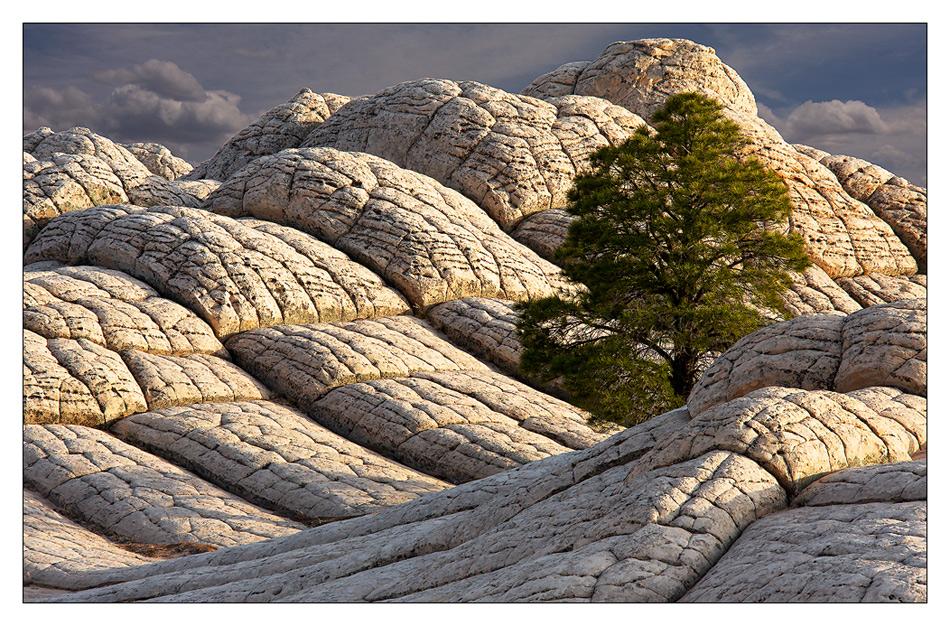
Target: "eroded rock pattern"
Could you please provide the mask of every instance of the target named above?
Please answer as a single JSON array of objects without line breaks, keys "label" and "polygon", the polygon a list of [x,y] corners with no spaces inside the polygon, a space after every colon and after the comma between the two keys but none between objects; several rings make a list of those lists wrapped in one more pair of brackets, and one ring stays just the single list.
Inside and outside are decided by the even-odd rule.
[{"label": "eroded rock pattern", "polygon": [[923,299],[927,297],[926,275],[903,276],[893,277],[877,274],[870,274],[838,279],[837,283],[863,308],[875,305],[910,299]]},{"label": "eroded rock pattern", "polygon": [[230,362],[212,355],[196,354],[181,356],[158,355],[134,350],[122,351],[121,356],[140,385],[149,409],[153,410],[174,406],[206,402],[235,402],[268,398],[271,394],[266,387]]},{"label": "eroded rock pattern", "polygon": [[[786,497],[773,478],[749,461],[735,454],[716,453],[623,483],[624,466],[610,468],[562,491],[521,505],[501,518],[483,518],[488,525],[476,537],[457,544],[452,538],[482,511],[471,509],[427,519],[366,538],[358,530],[348,539],[316,543],[302,553],[302,533],[296,541],[299,568],[288,568],[287,551],[282,563],[264,554],[233,566],[191,569],[189,590],[182,590],[173,573],[73,595],[74,600],[157,597],[177,601],[201,598],[225,600],[350,601],[360,600],[459,601],[486,598],[499,601],[580,599],[608,601],[612,599],[674,600],[685,591],[752,520],[782,507]],[[359,556],[364,548],[375,553],[380,539],[389,539],[394,562],[375,567]],[[409,547],[431,541],[434,545],[455,543],[455,547],[413,554]],[[427,497],[376,515],[433,505]],[[252,585],[240,571],[254,566],[261,575]],[[672,487],[676,490],[673,498],[655,499],[654,492]],[[360,550],[344,558],[343,549]],[[548,460],[563,463],[564,455]],[[310,543],[319,537],[308,531]],[[212,554],[199,560],[207,564]]]},{"label": "eroded rock pattern", "polygon": [[750,391],[771,385],[810,389],[824,389],[846,392],[866,387],[883,386],[895,387],[915,395],[926,396],[926,300],[901,301],[873,306],[848,315],[834,314],[805,315],[769,326],[745,337],[722,354],[706,371],[693,388],[688,401],[689,410],[694,416],[718,403],[736,398]]},{"label": "eroded rock pattern", "polygon": [[274,515],[216,487],[199,478],[96,429],[80,426],[50,425],[25,425],[24,430],[24,479],[25,485],[88,526],[106,533],[118,540],[149,544],[190,542],[221,547],[246,543],[298,532],[302,525]]},{"label": "eroded rock pattern", "polygon": [[902,502],[925,501],[927,493],[927,466],[925,461],[918,460],[845,469],[828,475],[806,488],[796,499],[794,503],[798,506],[822,506],[832,504],[856,504],[872,502]]},{"label": "eroded rock pattern", "polygon": [[[25,199],[37,198],[35,215],[48,223],[27,250],[24,283],[24,407],[25,427],[24,597],[44,601],[580,601],[767,600],[926,601],[926,461],[910,461],[926,454],[926,276],[914,273],[920,252],[888,215],[919,229],[925,218],[925,195],[869,167],[784,141],[758,118],[750,91],[709,49],[680,39],[614,43],[597,61],[564,65],[531,86],[540,100],[471,83],[420,79],[351,103],[305,90],[240,133],[201,168],[173,181],[175,162],[157,145],[122,148],[84,128],[58,134],[45,127],[24,138]],[[805,234],[817,265],[795,278],[785,308],[799,317],[751,335],[723,354],[688,405],[626,430],[598,432],[583,412],[514,379],[519,352],[512,301],[550,293],[553,266],[542,262],[564,238],[571,217],[560,208],[566,186],[590,149],[625,139],[669,94],[691,88],[720,98],[754,143],[751,152],[785,176],[797,208],[790,225]],[[125,198],[95,199],[94,171]],[[69,207],[71,194],[95,208]],[[179,206],[203,201],[214,212]]]},{"label": "eroded rock pattern", "polygon": [[184,177],[195,181],[204,178],[223,181],[258,157],[273,154],[287,148],[296,148],[312,130],[349,101],[348,97],[329,93],[317,94],[305,88],[290,100],[268,111],[253,123],[240,131],[208,160],[200,164]]},{"label": "eroded rock pattern", "polygon": [[388,378],[404,377],[422,371],[450,371],[488,369],[485,365],[439,336],[424,322],[408,315],[338,324],[291,325],[277,326],[240,333],[226,343],[237,362],[273,389],[303,406],[309,406],[333,388],[351,383]]},{"label": "eroded rock pattern", "polygon": [[746,455],[765,467],[793,494],[825,473],[859,465],[911,460],[911,456],[926,445],[926,402],[924,398],[887,387],[866,388],[846,394],[824,391],[809,391],[780,387],[765,387],[733,400],[712,407],[700,413],[685,427],[659,444],[639,461],[631,475],[680,462],[715,449],[725,449]]},{"label": "eroded rock pattern", "polygon": [[458,345],[464,345],[468,351],[500,368],[508,374],[518,375],[520,359],[523,348],[518,338],[516,325],[520,315],[513,309],[514,301],[486,298],[465,298],[448,302],[433,308],[428,312],[427,319],[451,340]]},{"label": "eroded rock pattern", "polygon": [[277,237],[227,218],[199,210],[180,207],[154,207],[148,210],[130,205],[109,205],[66,214],[46,227],[26,251],[25,263],[54,260],[69,264],[90,264],[120,270],[148,283],[158,291],[199,313],[222,339],[240,331],[274,324],[328,321],[401,313],[408,308],[399,294],[384,286],[379,277],[326,245],[313,240],[310,247],[318,252],[308,257]]},{"label": "eroded rock pattern", "polygon": [[471,296],[501,297],[519,300],[544,297],[566,287],[557,268],[506,236],[471,200],[425,176],[404,170],[386,160],[366,154],[343,152],[330,148],[285,150],[249,165],[210,195],[204,206],[214,212],[233,217],[251,216],[289,226],[311,234],[352,256],[394,285],[417,306],[423,308],[449,300]]},{"label": "eroded rock pattern", "polygon": [[906,275],[918,272],[914,258],[892,229],[867,206],[848,195],[828,168],[785,142],[777,132],[758,117],[753,96],[739,76],[716,57],[712,49],[686,40],[670,39],[650,39],[630,42],[619,42],[607,47],[598,58],[585,67],[578,64],[560,68],[552,74],[539,77],[522,93],[545,98],[567,94],[588,95],[606,99],[646,119],[662,106],[669,95],[685,91],[697,91],[724,103],[726,115],[737,123],[751,144],[748,156],[754,156],[782,177],[788,187],[794,210],[789,226],[803,235],[812,260],[833,278],[871,273]]},{"label": "eroded rock pattern", "polygon": [[332,147],[340,150],[370,153],[431,177],[477,202],[506,232],[528,214],[562,204],[574,176],[590,149],[623,139],[644,122],[639,117],[618,106],[593,98],[568,98],[554,104],[509,93],[476,82],[424,79],[402,83],[351,103],[315,129],[300,146],[305,147]]},{"label": "eroded rock pattern", "polygon": [[194,353],[205,353],[225,357],[227,353],[209,325],[188,309],[159,295],[152,287],[121,272],[92,266],[64,266],[46,270],[28,267],[24,268],[23,324],[25,328],[47,338],[86,339],[114,351],[133,349],[156,354],[180,355]]},{"label": "eroded rock pattern", "polygon": [[555,250],[563,243],[567,236],[568,229],[574,218],[562,208],[550,208],[533,213],[520,221],[511,234],[513,238],[536,252],[545,259],[553,260]]},{"label": "eroded rock pattern", "polygon": [[86,529],[55,511],[49,503],[34,492],[25,489],[23,497],[23,533],[24,583],[66,589],[73,588],[84,573],[148,564],[157,560],[127,550]]},{"label": "eroded rock pattern", "polygon": [[47,128],[40,129],[24,139],[24,150],[30,153],[38,160],[52,159],[56,154],[77,155],[92,155],[103,161],[120,181],[126,193],[138,186],[153,175],[148,168],[128,150],[106,138],[84,127],[75,127],[61,132],[53,132]]},{"label": "eroded rock pattern", "polygon": [[698,415],[711,406],[742,396],[751,391],[768,386],[784,386],[805,389],[832,389],[841,362],[842,344],[841,330],[846,316],[839,314],[802,315],[791,320],[777,323],[746,336],[723,353],[705,372],[691,392],[688,403],[691,414]]},{"label": "eroded rock pattern", "polygon": [[926,302],[922,300],[907,300],[870,307],[847,317],[842,328],[843,342],[842,363],[835,380],[835,388],[840,391],[847,391],[875,385],[893,386],[914,394],[926,395],[927,386],[926,367]]},{"label": "eroded rock pattern", "polygon": [[683,597],[683,601],[704,602],[927,602],[926,501],[892,503],[885,501],[865,504],[847,504],[789,509],[753,523],[729,551],[704,578]]},{"label": "eroded rock pattern", "polygon": [[104,204],[128,202],[128,197],[121,182],[106,162],[96,156],[87,154],[70,155],[55,153],[48,159],[37,159],[24,152],[23,177],[24,198],[23,223],[24,247],[28,245],[43,226],[53,218],[67,212]]},{"label": "eroded rock pattern", "polygon": [[24,420],[26,424],[64,423],[102,425],[112,420],[145,410],[147,405],[143,392],[119,354],[84,338],[74,339],[56,337],[48,339],[29,330],[24,330],[23,384]]},{"label": "eroded rock pattern", "polygon": [[334,389],[311,406],[310,414],[314,419],[351,440],[384,453],[407,465],[456,483],[466,482],[554,454],[588,447],[606,437],[590,429],[583,412],[510,379],[487,371],[466,372],[426,372],[407,377],[348,384]]},{"label": "eroded rock pattern", "polygon": [[129,143],[120,145],[127,150],[148,168],[150,172],[167,180],[173,181],[191,172],[193,168],[187,161],[176,156],[166,146],[156,143]]},{"label": "eroded rock pattern", "polygon": [[889,224],[914,256],[921,273],[926,273],[927,232],[927,198],[926,189],[916,186],[878,166],[863,160],[843,155],[824,155],[818,160],[835,174],[843,187],[850,195],[871,207],[879,217]]},{"label": "eroded rock pattern", "polygon": [[[720,61],[712,48],[683,39],[646,39],[637,41],[617,42],[607,46],[594,62],[571,62],[537,78],[521,94],[545,99],[571,94],[601,97],[626,107],[647,119],[664,105],[667,97],[681,91],[697,91],[702,94],[725,102],[741,113],[754,116],[757,111],[753,95],[739,75]],[[638,108],[634,109],[629,106],[635,103]]]},{"label": "eroded rock pattern", "polygon": [[834,281],[819,267],[813,265],[801,273],[791,272],[793,284],[782,296],[784,306],[787,311],[793,315],[802,315],[812,313],[821,313],[836,312],[851,313],[861,309],[862,305],[851,296],[849,291],[841,287],[845,282],[858,279],[839,279],[838,284]]},{"label": "eroded rock pattern", "polygon": [[267,401],[202,404],[141,413],[117,422],[111,431],[124,440],[156,453],[207,478],[250,501],[301,519],[313,520],[342,518],[373,512],[452,485],[413,471],[331,432],[289,408]]}]

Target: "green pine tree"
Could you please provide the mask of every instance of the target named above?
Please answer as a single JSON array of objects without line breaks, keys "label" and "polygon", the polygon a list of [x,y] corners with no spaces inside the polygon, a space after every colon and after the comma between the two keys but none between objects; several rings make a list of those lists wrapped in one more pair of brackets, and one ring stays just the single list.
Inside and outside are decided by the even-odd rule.
[{"label": "green pine tree", "polygon": [[524,348],[522,370],[543,380],[560,378],[572,401],[590,411],[595,419],[631,425],[682,405],[709,358],[770,321],[760,311],[782,309],[780,294],[791,285],[789,270],[802,271],[809,265],[801,237],[789,229],[790,202],[783,181],[754,158],[739,158],[747,144],[737,125],[723,116],[721,104],[696,93],[674,94],[652,118],[654,131],[644,126],[622,144],[598,149],[590,157],[592,171],[576,176],[567,209],[576,218],[555,258],[567,278],[583,287],[573,296],[554,297],[521,304],[519,331]]}]

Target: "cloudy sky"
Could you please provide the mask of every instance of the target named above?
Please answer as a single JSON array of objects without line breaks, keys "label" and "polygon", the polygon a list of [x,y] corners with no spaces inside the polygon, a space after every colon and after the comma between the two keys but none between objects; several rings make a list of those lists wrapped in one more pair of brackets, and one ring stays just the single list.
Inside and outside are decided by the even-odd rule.
[{"label": "cloudy sky", "polygon": [[23,132],[47,125],[57,131],[82,125],[119,142],[150,141],[162,143],[194,164],[211,156],[227,139],[266,110],[293,97],[302,87],[356,97],[402,81],[426,77],[474,80],[517,93],[535,78],[567,61],[592,60],[611,42],[652,37],[681,37],[714,47],[722,60],[739,72],[756,97],[760,114],[789,141],[869,160],[926,187],[927,26],[923,23],[805,24],[604,23],[600,24],[394,24],[219,24],[23,23]]}]

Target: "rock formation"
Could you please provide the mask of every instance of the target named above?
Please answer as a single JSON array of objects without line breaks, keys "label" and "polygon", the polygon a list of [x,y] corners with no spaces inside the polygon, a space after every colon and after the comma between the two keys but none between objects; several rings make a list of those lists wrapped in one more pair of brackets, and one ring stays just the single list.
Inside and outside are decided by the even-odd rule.
[{"label": "rock formation", "polygon": [[[235,135],[209,160],[193,168],[159,144],[117,144],[87,129],[38,130],[24,138],[24,581],[27,600],[56,602],[434,601],[926,601],[926,192],[870,164],[786,143],[757,116],[754,98],[740,78],[704,45],[666,39],[613,43],[595,61],[568,63],[534,81],[520,96],[473,82],[427,79],[403,83],[356,100],[305,89]],[[520,375],[516,303],[569,288],[551,260],[571,221],[564,195],[592,148],[623,141],[672,94],[693,89],[719,99],[751,140],[750,152],[784,177],[796,209],[788,226],[804,234],[815,266],[794,278],[784,303],[794,317],[747,336],[713,361],[685,406],[628,429],[593,426],[584,412]]]},{"label": "rock formation", "polygon": [[592,149],[623,140],[644,121],[628,111],[598,98],[565,97],[549,103],[508,93],[476,82],[427,79],[402,83],[352,103],[312,131],[301,145],[307,147],[326,147],[373,154],[406,168],[426,175],[476,201],[507,232],[523,217],[564,201],[573,179]]},{"label": "rock formation", "polygon": [[270,155],[286,148],[296,148],[309,133],[350,100],[348,97],[330,93],[317,94],[308,89],[302,89],[294,98],[270,110],[250,125],[237,133],[210,159],[200,164],[183,177],[192,180],[206,178],[223,181],[259,156]]},{"label": "rock formation", "polygon": [[[881,186],[901,192],[881,193],[879,208],[872,210],[869,196],[849,194],[832,170],[816,158],[821,154],[787,144],[774,129],[757,116],[754,98],[738,74],[719,60],[711,48],[683,40],[651,39],[611,44],[592,63],[570,63],[540,77],[522,91],[523,95],[552,99],[571,94],[604,98],[648,120],[672,92],[697,91],[722,102],[726,115],[736,123],[750,142],[748,156],[754,157],[781,176],[788,187],[793,206],[789,227],[802,234],[813,263],[834,281],[864,275],[907,276],[917,274],[919,264],[925,263],[925,207],[925,192],[897,183]],[[795,313],[820,312],[828,309],[801,310],[802,298],[793,297],[799,306],[788,307]],[[833,304],[838,294],[828,293],[828,298]]]}]

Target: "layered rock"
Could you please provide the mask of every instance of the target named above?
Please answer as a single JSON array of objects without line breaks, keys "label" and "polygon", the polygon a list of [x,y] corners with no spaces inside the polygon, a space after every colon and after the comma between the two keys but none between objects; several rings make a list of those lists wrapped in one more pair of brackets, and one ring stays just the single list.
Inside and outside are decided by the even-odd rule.
[{"label": "layered rock", "polygon": [[193,353],[212,354],[225,357],[227,353],[209,325],[188,309],[173,301],[163,298],[150,286],[122,272],[91,266],[63,266],[50,269],[31,269],[38,266],[26,266],[24,270],[23,327],[46,338],[85,339],[114,351],[133,349],[156,354],[180,355]]},{"label": "layered rock", "polygon": [[180,543],[208,544],[217,547],[242,544],[298,532],[304,526],[272,514],[216,487],[199,478],[96,429],[80,426],[46,425],[25,425],[24,430],[24,484],[74,518],[118,540],[145,544]]},{"label": "layered rock", "polygon": [[920,299],[925,299],[927,294],[927,286],[926,275],[922,274],[907,276],[892,277],[879,274],[869,274],[845,278],[839,278],[836,283],[845,291],[863,308],[879,304],[894,302],[899,300]]},{"label": "layered rock", "polygon": [[485,298],[465,298],[447,302],[431,309],[427,315],[427,319],[453,342],[459,345],[465,345],[466,349],[482,359],[495,365],[507,373],[513,375],[519,375],[520,359],[523,349],[517,334],[518,313],[513,309],[514,302],[506,300]]},{"label": "layered rock", "polygon": [[148,210],[130,205],[108,205],[66,214],[50,223],[26,251],[25,263],[54,260],[70,264],[90,264],[123,271],[149,284],[164,295],[193,309],[212,326],[217,336],[223,338],[240,331],[275,324],[326,321],[395,314],[409,309],[402,296],[385,286],[379,277],[334,249],[311,238],[304,254],[279,238],[222,216],[183,207],[154,207]]},{"label": "layered rock", "polygon": [[[535,84],[540,100],[471,83],[425,80],[399,85],[331,112],[331,99],[306,90],[237,135],[201,170],[171,182],[173,162],[160,146],[133,146],[134,155],[83,128],[59,134],[44,128],[24,138],[24,167],[50,183],[27,184],[25,197],[46,197],[50,221],[27,250],[24,280],[24,415],[24,456],[24,578],[28,599],[68,601],[521,601],[769,600],[926,601],[926,463],[926,407],[926,278],[912,271],[872,196],[901,183],[863,166],[853,171],[815,150],[789,147],[757,118],[751,92],[708,48],[673,39],[612,45],[595,63],[568,64]],[[792,225],[810,236],[815,266],[797,277],[785,305],[800,317],[753,333],[721,356],[685,406],[624,431],[597,432],[583,412],[513,379],[519,358],[514,301],[551,293],[554,269],[514,240],[549,256],[567,231],[562,182],[582,167],[588,150],[626,137],[646,116],[675,91],[694,89],[721,98],[755,143],[752,152],[781,170],[797,203]],[[94,199],[82,184],[98,171],[123,200]],[[178,206],[136,207],[181,193],[206,201],[209,211]],[[97,206],[69,210],[70,193]],[[213,166],[223,181],[199,180]]]},{"label": "layered rock", "polygon": [[23,225],[24,248],[30,243],[42,227],[55,217],[70,211],[106,204],[128,202],[128,197],[120,180],[102,159],[92,155],[84,154],[77,155],[55,154],[49,159],[39,160],[24,152],[23,177],[24,196]]},{"label": "layered rock", "polygon": [[261,506],[309,521],[330,520],[374,512],[450,485],[409,469],[331,432],[291,409],[269,401],[202,404],[141,413],[118,421],[111,430],[125,441],[158,454]]},{"label": "layered rock", "polygon": [[926,355],[926,302],[922,300],[909,300],[874,306],[855,313],[845,319],[842,329],[842,357],[835,381],[835,390],[846,391],[877,385],[891,386],[922,396],[927,394]]},{"label": "layered rock", "polygon": [[85,127],[76,127],[60,132],[54,132],[44,127],[24,138],[24,150],[39,160],[50,159],[58,154],[75,155],[90,155],[96,157],[106,164],[121,182],[124,190],[128,192],[141,184],[152,175],[148,168],[125,148]]},{"label": "layered rock", "polygon": [[24,246],[28,245],[43,226],[52,218],[67,212],[107,204],[130,202],[144,206],[168,204],[195,207],[218,184],[213,181],[172,181],[167,178],[168,173],[154,158],[174,159],[170,152],[157,144],[140,144],[146,148],[134,148],[140,152],[149,150],[159,153],[148,158],[162,174],[155,175],[126,148],[85,128],[78,127],[59,133],[44,127],[24,138]]},{"label": "layered rock", "polygon": [[551,295],[566,284],[558,276],[558,269],[510,239],[473,202],[429,178],[398,167],[388,161],[367,154],[343,152],[330,148],[289,149],[259,160],[240,171],[209,197],[203,207],[229,217],[250,216],[279,223],[311,234],[352,256],[401,290],[415,306],[422,308],[461,297],[484,296],[523,300]]},{"label": "layered rock", "polygon": [[150,172],[167,180],[173,181],[190,173],[193,168],[188,162],[174,155],[166,146],[156,143],[143,143],[126,143],[120,145],[127,150],[143,164],[147,167]]},{"label": "layered rock", "polygon": [[511,233],[512,238],[532,249],[545,259],[553,260],[555,250],[563,243],[567,236],[568,229],[574,218],[562,208],[550,208],[533,213],[523,219]]},{"label": "layered rock", "polygon": [[926,273],[927,231],[927,198],[926,189],[916,186],[878,166],[864,160],[843,155],[833,155],[805,146],[795,145],[796,149],[818,160],[835,174],[845,191],[856,199],[867,204],[882,219],[887,222],[913,255],[921,273]]},{"label": "layered rock", "polygon": [[751,524],[732,548],[681,600],[693,602],[923,602],[927,599],[926,519],[926,466],[918,461],[843,470],[812,485],[799,497],[803,507],[780,512]]},{"label": "layered rock", "polygon": [[370,153],[432,178],[474,200],[507,232],[528,214],[563,203],[572,180],[591,149],[623,140],[644,121],[622,108],[599,99],[570,97],[551,103],[512,94],[476,82],[424,79],[399,84],[349,104],[314,130],[300,146],[305,147],[332,147],[340,150]]},{"label": "layered rock", "polygon": [[65,423],[101,426],[114,419],[146,410],[146,399],[140,387],[119,354],[84,338],[74,339],[56,337],[49,339],[29,330],[24,330],[23,383],[24,422],[28,424]]},{"label": "layered rock", "polygon": [[421,371],[456,371],[488,369],[486,365],[438,336],[426,323],[408,316],[399,316],[338,324],[281,325],[240,333],[229,340],[226,345],[238,363],[274,389],[302,406],[310,406],[333,388],[352,383],[378,379],[404,377]]},{"label": "layered rock", "polygon": [[865,387],[891,386],[915,395],[926,396],[926,304],[924,300],[908,300],[873,306],[845,316],[838,314],[805,315],[769,326],[745,337],[722,354],[706,371],[694,387],[687,402],[692,415],[698,415],[713,405],[739,397],[753,390],[772,385],[809,389],[824,389],[846,392]]},{"label": "layered rock", "polygon": [[348,97],[329,93],[317,94],[305,88],[289,101],[271,109],[235,135],[209,159],[200,164],[184,176],[193,181],[204,178],[223,181],[252,161],[259,157],[276,153],[287,148],[296,148],[312,130],[349,101]]},{"label": "layered rock", "polygon": [[693,458],[714,449],[735,451],[752,459],[769,470],[790,493],[795,494],[808,484],[824,474],[853,466],[911,460],[911,456],[926,446],[926,399],[885,387],[872,387],[844,394],[821,390],[807,391],[782,387],[766,387],[702,411],[686,426],[642,457],[631,471],[631,476]]},{"label": "layered rock", "polygon": [[151,563],[157,560],[131,551],[105,539],[60,514],[44,499],[34,492],[24,489],[23,502],[23,527],[24,583],[62,589],[74,587],[84,574]]},{"label": "layered rock", "polygon": [[592,63],[563,66],[551,74],[538,77],[522,94],[547,98],[573,94],[604,98],[647,119],[664,104],[667,97],[678,92],[695,91],[718,100],[724,105],[727,116],[737,123],[750,142],[748,153],[781,176],[788,187],[794,210],[789,226],[804,236],[811,259],[832,278],[878,273],[894,276],[917,273],[917,265],[912,255],[890,227],[867,206],[848,195],[828,168],[784,142],[778,133],[758,117],[753,96],[735,72],[719,60],[711,48],[684,40],[666,39],[650,39],[630,42],[620,42],[610,45]]},{"label": "layered rock", "polygon": [[309,412],[314,419],[351,440],[383,453],[409,466],[456,483],[477,479],[548,456],[587,447],[606,437],[590,429],[583,412],[510,379],[488,371],[466,372],[423,372],[412,376],[349,384],[333,389],[311,406]]}]

